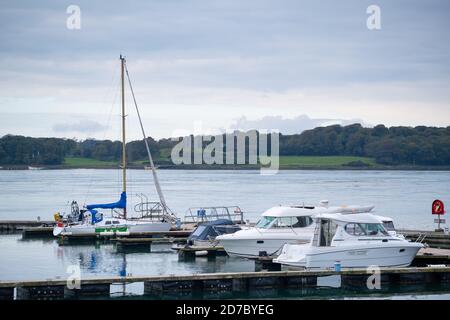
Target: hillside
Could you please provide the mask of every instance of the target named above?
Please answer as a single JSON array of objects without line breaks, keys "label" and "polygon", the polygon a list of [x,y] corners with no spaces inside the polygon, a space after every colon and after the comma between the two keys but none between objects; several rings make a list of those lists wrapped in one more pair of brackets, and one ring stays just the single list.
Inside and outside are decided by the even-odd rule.
[{"label": "hillside", "polygon": [[[296,135],[280,135],[280,165],[285,168],[322,167],[337,167],[372,168],[392,166],[411,167],[435,167],[450,166],[450,127],[440,128],[420,126],[415,128],[409,127],[387,127],[380,125],[373,128],[365,128],[358,124],[346,126],[336,125],[312,129]],[[20,136],[7,135],[0,138],[0,165],[23,166],[34,165],[72,167],[117,167],[121,156],[121,142],[106,140],[90,140],[79,141],[71,139],[49,138],[36,138]],[[170,157],[171,149],[178,143],[169,139],[162,139],[157,141],[149,137],[150,148],[157,164],[167,166],[172,164]],[[144,142],[140,140],[127,143],[127,159],[131,165],[145,166],[147,157]],[[209,143],[205,142],[204,147]]]}]

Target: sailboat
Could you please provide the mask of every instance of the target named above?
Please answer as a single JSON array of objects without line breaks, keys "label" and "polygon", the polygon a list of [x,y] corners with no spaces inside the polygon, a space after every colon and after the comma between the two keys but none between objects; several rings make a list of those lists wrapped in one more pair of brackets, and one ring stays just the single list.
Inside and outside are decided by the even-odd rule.
[{"label": "sailboat", "polygon": [[[172,225],[176,218],[167,206],[159,182],[139,112],[128,72],[125,59],[121,54],[121,85],[122,97],[121,101],[122,135],[122,190],[119,201],[111,203],[86,205],[84,209],[78,209],[78,205],[74,206],[72,201],[72,211],[69,219],[64,222],[63,219],[56,217],[57,223],[53,231],[54,236],[64,237],[89,236],[123,236],[146,232],[166,232],[170,230]],[[156,189],[160,200],[158,213],[151,213],[141,218],[127,218],[127,185],[126,172],[127,168],[126,153],[125,120],[125,70],[133,98],[140,124],[151,168]],[[108,217],[98,210],[111,210],[111,216]],[[113,215],[119,211],[119,217]]]}]

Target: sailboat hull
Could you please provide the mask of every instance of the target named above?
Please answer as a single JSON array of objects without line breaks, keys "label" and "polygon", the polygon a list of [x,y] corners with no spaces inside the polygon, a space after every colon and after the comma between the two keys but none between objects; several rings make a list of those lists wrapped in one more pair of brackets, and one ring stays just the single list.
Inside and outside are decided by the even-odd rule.
[{"label": "sailboat hull", "polygon": [[126,235],[130,235],[143,233],[150,232],[166,232],[170,231],[171,227],[171,223],[167,222],[141,222],[139,223],[134,223],[117,225],[113,226],[99,225],[79,225],[69,226],[62,228],[55,227],[54,232],[54,236],[65,236],[69,237],[71,236],[75,237],[92,236],[103,236],[108,237]]}]

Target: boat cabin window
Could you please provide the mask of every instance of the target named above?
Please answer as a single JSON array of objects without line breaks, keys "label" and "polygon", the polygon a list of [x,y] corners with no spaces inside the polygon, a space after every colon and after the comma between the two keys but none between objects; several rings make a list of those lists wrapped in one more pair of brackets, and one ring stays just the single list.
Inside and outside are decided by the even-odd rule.
[{"label": "boat cabin window", "polygon": [[270,224],[277,218],[268,216],[263,216],[256,225],[257,228],[264,228],[262,229],[269,228]]},{"label": "boat cabin window", "polygon": [[350,235],[355,236],[389,236],[389,234],[386,230],[381,224],[377,223],[348,223],[344,228],[346,232]]},{"label": "boat cabin window", "polygon": [[111,225],[111,221],[105,221],[105,225]]},{"label": "boat cabin window", "polygon": [[277,228],[301,228],[306,227],[312,224],[313,222],[312,218],[308,216],[300,216],[298,217],[281,217],[277,218],[272,227]]},{"label": "boat cabin window", "polygon": [[292,217],[293,224],[292,225],[293,228],[301,228],[306,227],[312,224],[313,223],[313,219],[309,216],[304,216],[302,217]]},{"label": "boat cabin window", "polygon": [[113,224],[120,224],[120,222],[118,221],[113,221]]},{"label": "boat cabin window", "polygon": [[347,233],[353,236],[359,236],[366,235],[365,231],[364,230],[359,224],[355,223],[349,223],[344,228]]},{"label": "boat cabin window", "polygon": [[393,221],[383,221],[383,225],[387,231],[395,231],[395,229]]},{"label": "boat cabin window", "polygon": [[272,228],[303,228],[309,226],[314,222],[310,216],[287,217],[271,217],[265,216],[260,220],[256,226],[259,228],[263,228],[267,229]]}]

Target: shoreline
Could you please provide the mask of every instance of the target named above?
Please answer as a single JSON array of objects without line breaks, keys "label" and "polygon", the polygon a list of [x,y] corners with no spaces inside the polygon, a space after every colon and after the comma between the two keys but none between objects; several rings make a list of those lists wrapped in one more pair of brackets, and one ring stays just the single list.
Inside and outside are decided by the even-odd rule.
[{"label": "shoreline", "polygon": [[[281,171],[300,170],[308,171],[312,170],[355,171],[450,171],[450,166],[408,166],[402,165],[392,166],[374,165],[358,167],[350,166],[302,166],[291,165],[287,166],[281,166],[277,169]],[[241,170],[259,170],[263,167],[251,165],[161,165],[157,166],[157,170]],[[52,165],[38,167],[39,169],[30,170],[26,165],[5,165],[0,167],[0,171],[30,171],[53,170],[89,169],[121,169],[117,166],[110,166],[106,165],[102,166],[82,166]],[[147,170],[146,166],[138,165],[131,165],[127,167],[127,169],[136,170]]]}]

